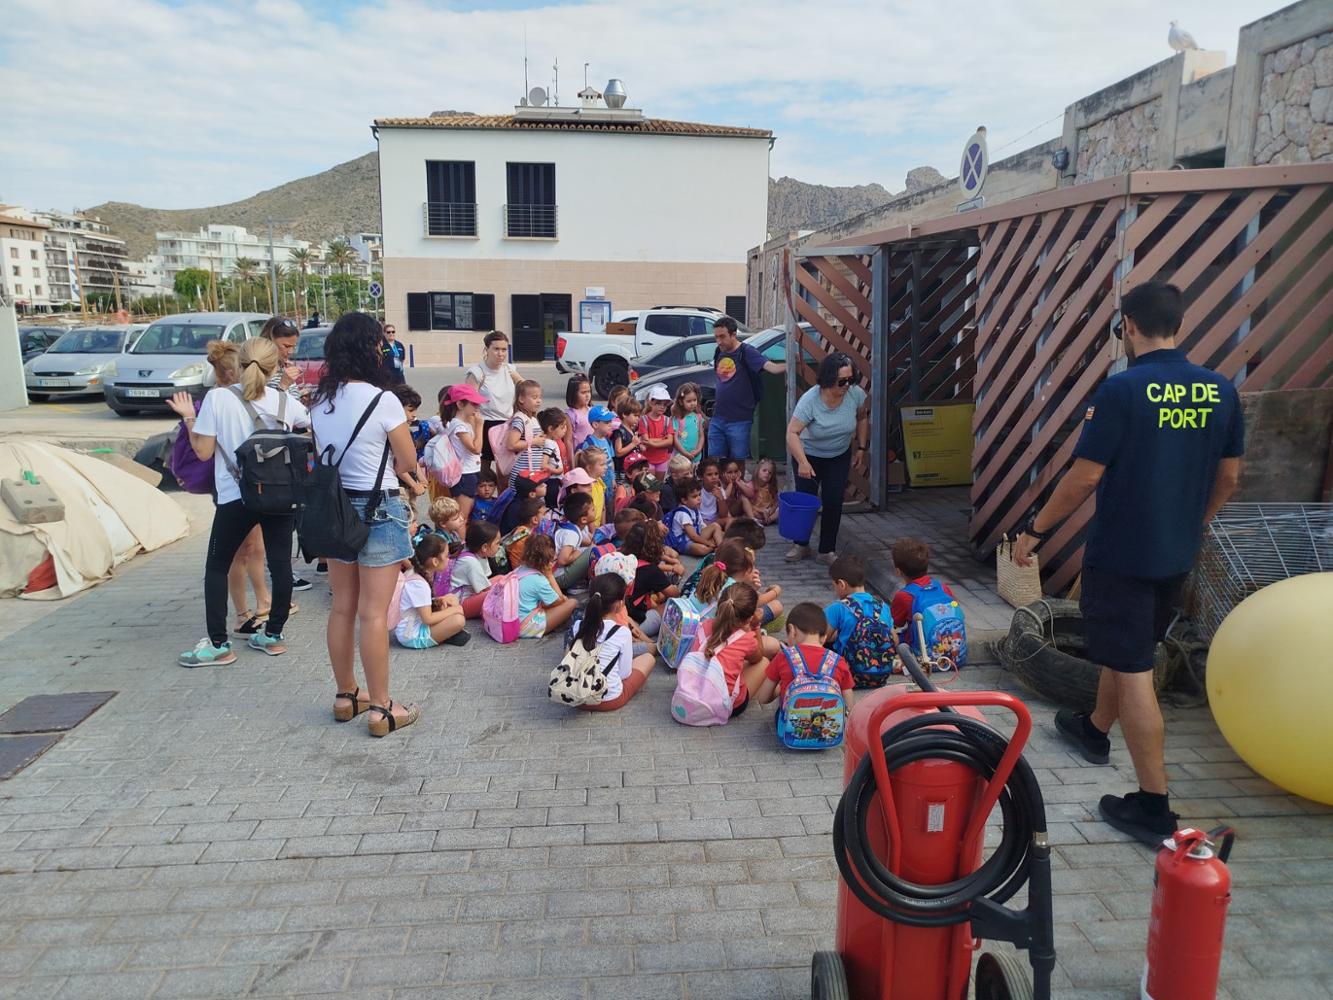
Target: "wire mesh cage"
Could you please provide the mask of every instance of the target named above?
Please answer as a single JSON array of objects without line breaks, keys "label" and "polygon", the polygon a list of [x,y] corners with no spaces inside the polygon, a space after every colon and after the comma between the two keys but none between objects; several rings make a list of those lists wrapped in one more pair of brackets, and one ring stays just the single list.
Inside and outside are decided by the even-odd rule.
[{"label": "wire mesh cage", "polygon": [[1222,508],[1207,528],[1200,555],[1192,577],[1190,609],[1195,624],[1204,641],[1209,643],[1227,614],[1246,597],[1265,586],[1292,576],[1333,570],[1333,503],[1229,503]]}]

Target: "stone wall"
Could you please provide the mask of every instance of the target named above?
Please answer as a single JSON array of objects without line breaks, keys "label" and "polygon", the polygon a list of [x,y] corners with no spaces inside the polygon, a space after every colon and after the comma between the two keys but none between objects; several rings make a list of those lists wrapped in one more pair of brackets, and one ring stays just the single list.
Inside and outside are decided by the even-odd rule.
[{"label": "stone wall", "polygon": [[1253,146],[1253,163],[1258,164],[1290,164],[1333,160],[1333,32],[1325,32],[1266,54],[1263,59],[1257,124]]},{"label": "stone wall", "polygon": [[1154,166],[1157,154],[1162,113],[1162,100],[1155,98],[1101,120],[1078,131],[1076,177],[1079,184]]}]

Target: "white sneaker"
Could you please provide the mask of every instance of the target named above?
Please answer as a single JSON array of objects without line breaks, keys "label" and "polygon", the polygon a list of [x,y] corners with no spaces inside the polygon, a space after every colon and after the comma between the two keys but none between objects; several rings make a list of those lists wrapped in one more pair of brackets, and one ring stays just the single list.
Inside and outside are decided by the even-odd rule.
[{"label": "white sneaker", "polygon": [[831,552],[818,554],[816,558],[821,564],[830,565],[837,559],[837,553],[832,551]]},{"label": "white sneaker", "polygon": [[792,562],[800,561],[810,557],[811,553],[811,548],[807,545],[796,544],[791,547],[784,556],[785,561]]}]

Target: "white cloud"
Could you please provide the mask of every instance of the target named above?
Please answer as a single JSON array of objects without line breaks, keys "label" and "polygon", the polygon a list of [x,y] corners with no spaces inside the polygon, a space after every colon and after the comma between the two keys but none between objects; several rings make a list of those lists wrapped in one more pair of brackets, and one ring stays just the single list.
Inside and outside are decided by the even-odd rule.
[{"label": "white cloud", "polygon": [[[1170,55],[1165,40],[1168,17],[1178,17],[1205,46],[1233,51],[1238,27],[1271,9],[1255,0],[1179,0],[1170,13],[1149,0],[1129,0],[1113,6],[1061,2],[925,4],[735,0],[621,0],[514,10],[457,10],[425,0],[392,0],[335,9],[295,0],[120,0],[9,0],[5,39],[0,39],[0,92],[17,96],[8,119],[10,146],[0,163],[0,198],[37,205],[88,205],[111,197],[161,207],[191,207],[234,200],[373,149],[368,126],[376,116],[421,115],[443,108],[504,112],[521,96],[525,28],[532,84],[550,85],[552,57],[562,57],[560,91],[567,104],[581,85],[585,58],[596,87],[611,75],[624,78],[633,103],[653,115],[768,127],[778,133],[772,172],[823,183],[880,183],[897,190],[907,169],[927,162],[950,174],[962,139],[985,122],[995,151],[1084,95]],[[1059,132],[1058,121],[1003,152],[1011,153]]]}]

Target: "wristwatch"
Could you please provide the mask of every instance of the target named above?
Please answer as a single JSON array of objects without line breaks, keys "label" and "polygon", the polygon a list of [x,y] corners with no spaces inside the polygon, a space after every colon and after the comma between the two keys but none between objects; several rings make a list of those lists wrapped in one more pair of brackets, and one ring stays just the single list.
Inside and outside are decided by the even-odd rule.
[{"label": "wristwatch", "polygon": [[1031,515],[1019,530],[1019,534],[1026,534],[1034,538],[1038,541],[1044,541],[1051,537],[1056,531],[1058,526],[1050,529],[1044,532],[1040,532],[1035,529],[1035,521],[1036,515]]}]

